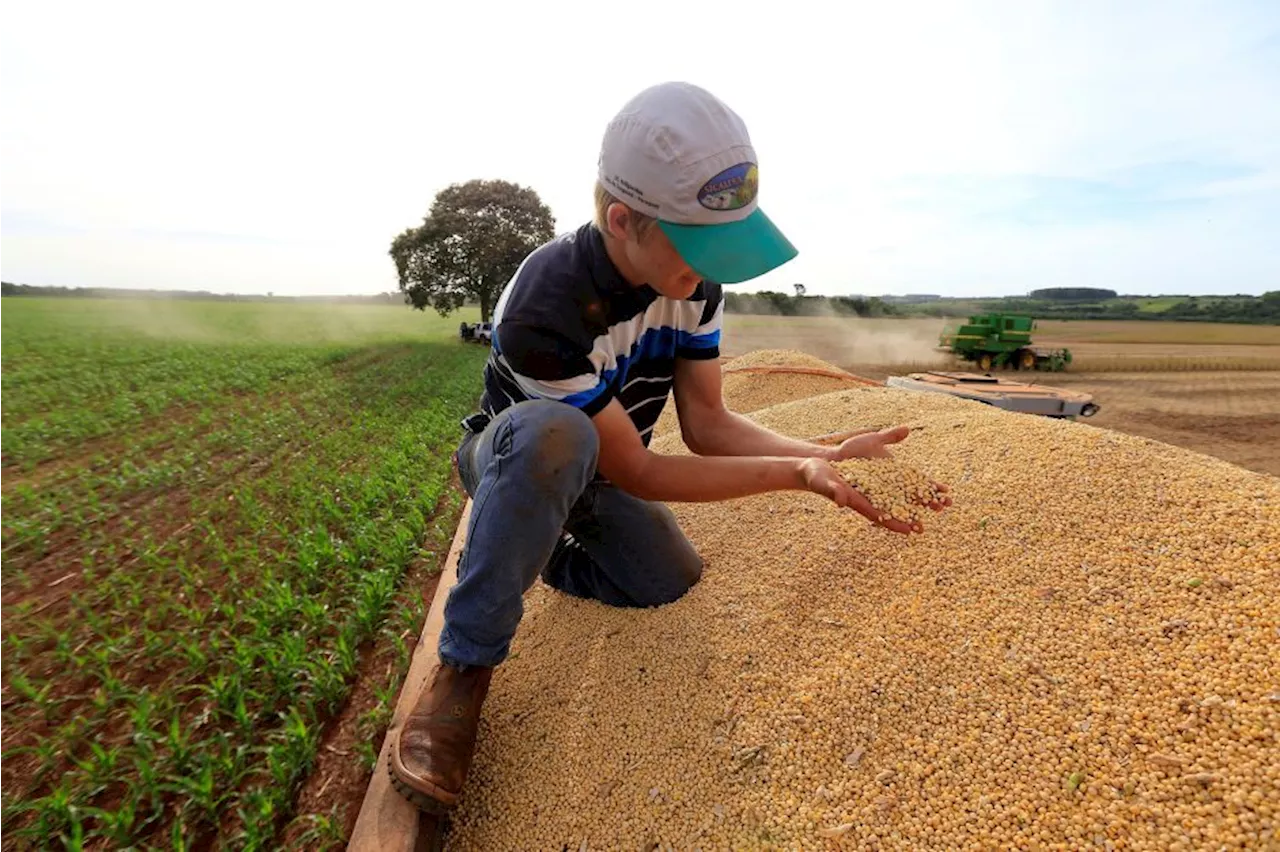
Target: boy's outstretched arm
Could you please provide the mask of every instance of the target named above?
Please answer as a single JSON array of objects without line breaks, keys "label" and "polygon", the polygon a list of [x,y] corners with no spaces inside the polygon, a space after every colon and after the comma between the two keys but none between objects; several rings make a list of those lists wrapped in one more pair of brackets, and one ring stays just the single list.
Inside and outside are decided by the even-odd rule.
[{"label": "boy's outstretched arm", "polygon": [[808,491],[826,497],[839,506],[855,510],[873,522],[899,533],[919,531],[920,527],[884,515],[838,474],[829,462],[820,459],[782,456],[715,457],[656,454],[645,447],[632,421],[616,398],[592,418],[600,441],[598,471],[617,487],[647,501],[708,502],[732,499],[768,492],[790,490]]},{"label": "boy's outstretched arm", "polygon": [[816,458],[835,461],[853,457],[872,457],[888,455],[888,445],[900,442],[910,433],[906,427],[867,431],[833,446],[783,436],[725,407],[722,394],[722,376],[719,364],[713,360],[677,360],[674,393],[683,439],[691,451],[703,456],[744,456],[765,455]]}]

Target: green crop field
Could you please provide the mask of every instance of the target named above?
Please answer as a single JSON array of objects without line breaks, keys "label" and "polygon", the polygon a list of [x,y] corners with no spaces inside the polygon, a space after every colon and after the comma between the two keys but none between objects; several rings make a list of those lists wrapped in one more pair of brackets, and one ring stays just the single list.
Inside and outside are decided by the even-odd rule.
[{"label": "green crop field", "polygon": [[1183,301],[1183,297],[1170,296],[1165,297],[1135,298],[1131,300],[1137,305],[1139,313],[1160,313],[1168,310]]},{"label": "green crop field", "polygon": [[405,575],[435,563],[462,503],[449,464],[461,420],[476,403],[485,348],[456,341],[457,321],[403,307],[305,303],[5,298],[3,305],[3,848],[275,848],[288,829],[302,848],[316,848],[333,826],[316,814],[300,834],[294,796],[315,762],[322,732],[342,707],[375,647],[390,655],[376,666],[379,706],[363,720],[365,739],[354,758],[372,766],[377,737],[404,673],[424,606]]}]

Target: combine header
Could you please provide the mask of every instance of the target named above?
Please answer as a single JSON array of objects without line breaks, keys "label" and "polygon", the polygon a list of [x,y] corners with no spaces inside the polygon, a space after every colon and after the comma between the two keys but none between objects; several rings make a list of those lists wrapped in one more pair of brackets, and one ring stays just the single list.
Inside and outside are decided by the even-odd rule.
[{"label": "combine header", "polygon": [[974,401],[1011,411],[1064,419],[1093,416],[1101,409],[1091,394],[1032,384],[1022,383],[975,373],[939,371],[888,377],[886,386],[905,390],[940,393]]},{"label": "combine header", "polygon": [[961,360],[974,363],[984,373],[995,367],[1028,370],[1062,371],[1072,361],[1069,349],[1051,350],[1033,347],[1030,334],[1035,328],[1035,318],[1024,315],[994,313],[969,316],[967,323],[958,325],[950,324],[940,336],[938,350],[952,354]]}]

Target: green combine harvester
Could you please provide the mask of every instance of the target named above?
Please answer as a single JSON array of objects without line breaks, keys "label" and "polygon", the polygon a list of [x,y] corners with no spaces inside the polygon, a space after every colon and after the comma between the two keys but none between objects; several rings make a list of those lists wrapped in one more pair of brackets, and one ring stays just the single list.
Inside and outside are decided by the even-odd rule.
[{"label": "green combine harvester", "polygon": [[1066,348],[1052,350],[1037,348],[1032,345],[1031,333],[1035,328],[1034,317],[1023,315],[994,313],[970,316],[965,324],[949,324],[940,336],[938,350],[952,354],[961,360],[974,363],[983,373],[995,368],[1053,371],[1064,371],[1073,358]]}]

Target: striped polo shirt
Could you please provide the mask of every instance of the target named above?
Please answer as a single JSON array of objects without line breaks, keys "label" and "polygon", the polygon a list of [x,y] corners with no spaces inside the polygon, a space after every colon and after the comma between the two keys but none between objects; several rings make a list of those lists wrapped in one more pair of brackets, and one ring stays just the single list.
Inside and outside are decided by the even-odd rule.
[{"label": "striped polo shirt", "polygon": [[590,223],[540,246],[526,258],[500,295],[494,314],[493,344],[485,370],[481,410],[492,417],[519,400],[552,399],[571,405],[593,417],[615,398],[630,416],[646,447],[673,385],[676,359],[718,359],[723,310],[721,286],[704,280],[687,300],[666,299],[647,285],[636,287],[624,280],[606,254],[602,234]]}]

